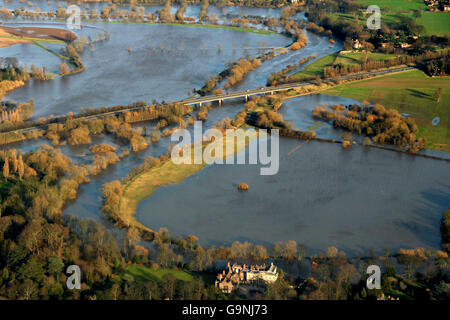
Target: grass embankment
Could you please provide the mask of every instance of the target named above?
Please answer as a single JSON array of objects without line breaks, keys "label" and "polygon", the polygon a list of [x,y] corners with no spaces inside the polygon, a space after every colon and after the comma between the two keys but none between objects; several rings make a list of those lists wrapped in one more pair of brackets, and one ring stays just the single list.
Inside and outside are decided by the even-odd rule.
[{"label": "grass embankment", "polygon": [[406,16],[413,19],[418,25],[422,25],[425,29],[425,35],[429,36],[433,35],[442,36],[450,36],[450,13],[446,12],[430,12],[422,12],[420,17],[414,17],[412,13],[385,14],[385,18],[388,23],[398,23],[398,16]]},{"label": "grass embankment", "polygon": [[[352,65],[362,65],[364,62],[364,54],[361,52],[340,52],[337,56],[333,64]],[[397,55],[391,54],[378,53],[374,52],[369,52],[367,55],[367,59],[378,61],[384,61],[397,57]]]},{"label": "grass embankment", "polygon": [[5,42],[5,43],[0,40],[0,47],[4,46],[8,46],[20,43],[27,43],[36,45],[45,50],[53,54],[59,58],[65,60],[69,60],[69,58],[58,53],[44,46],[41,42],[48,43],[61,44],[65,45],[67,43],[61,40],[47,39],[39,38],[25,37],[15,36],[4,33],[0,33],[0,38],[5,39],[12,40],[12,42]]},{"label": "grass embankment", "polygon": [[[40,43],[41,40],[37,41],[39,40],[34,39],[33,41],[32,39],[32,43],[49,52],[61,59],[68,60],[70,60],[70,58],[60,54],[46,47]],[[64,42],[63,43],[64,45]]]},{"label": "grass embankment", "polygon": [[[352,98],[361,101],[366,100],[372,103],[378,103],[389,108],[394,108],[415,118],[419,128],[419,137],[425,138],[427,142],[427,148],[450,152],[450,137],[448,129],[450,125],[450,77],[433,78],[429,77],[419,70],[414,70],[398,74],[384,76],[373,79],[364,80],[343,84],[325,91],[324,93],[332,95]],[[440,117],[440,123],[436,126],[431,125],[434,117]],[[438,90],[442,87],[442,93],[440,98],[438,98]]]},{"label": "grass embankment", "polygon": [[[201,164],[175,164],[170,158],[157,166],[137,176],[125,185],[122,196],[119,203],[119,214],[133,226],[147,230],[150,230],[135,219],[134,216],[138,203],[144,199],[150,197],[157,188],[167,185],[180,183],[186,178],[200,171],[207,165],[203,160]],[[223,156],[223,160],[243,150],[248,145],[248,141],[243,145],[235,145],[234,150],[228,150],[228,154],[225,146],[229,143],[233,143],[230,137],[224,137],[208,144],[208,148],[212,147],[223,142],[224,147]],[[194,157],[194,147],[191,145],[191,156]],[[205,144],[202,149],[205,149]]]},{"label": "grass embankment", "polygon": [[194,281],[194,276],[190,273],[185,271],[173,269],[159,268],[155,269],[139,265],[131,265],[127,267],[126,274],[130,275],[138,282],[146,282],[150,281],[155,282],[160,282],[164,276],[170,274],[174,276],[177,280],[186,281]]}]

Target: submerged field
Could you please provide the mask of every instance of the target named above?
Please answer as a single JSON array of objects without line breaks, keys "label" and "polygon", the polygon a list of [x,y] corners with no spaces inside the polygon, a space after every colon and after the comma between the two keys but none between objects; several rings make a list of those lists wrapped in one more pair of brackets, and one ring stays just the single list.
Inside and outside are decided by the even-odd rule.
[{"label": "submerged field", "polygon": [[[390,108],[394,108],[415,118],[419,126],[419,135],[427,140],[427,147],[430,148],[450,152],[450,137],[448,129],[450,125],[449,119],[450,113],[450,78],[446,77],[440,78],[432,78],[425,75],[422,71],[416,70],[399,74],[384,76],[379,78],[360,81],[341,85],[326,91],[327,94],[352,98],[362,101],[366,100],[372,103],[378,103]],[[432,120],[436,117],[440,117],[440,123],[436,126],[432,126]],[[441,88],[442,95],[437,94]]]}]

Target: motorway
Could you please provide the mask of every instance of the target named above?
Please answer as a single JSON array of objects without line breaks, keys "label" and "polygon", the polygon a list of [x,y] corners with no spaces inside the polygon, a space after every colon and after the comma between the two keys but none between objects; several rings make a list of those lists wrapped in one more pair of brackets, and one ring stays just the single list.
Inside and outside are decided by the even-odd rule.
[{"label": "motorway", "polygon": [[[307,81],[303,82],[297,82],[280,85],[276,86],[266,87],[262,87],[257,89],[242,91],[231,92],[223,94],[205,96],[185,99],[178,102],[188,105],[200,105],[200,106],[204,103],[218,102],[220,103],[226,100],[239,98],[243,98],[248,99],[248,97],[256,95],[272,94],[276,92],[280,92],[315,84],[314,81]],[[362,74],[350,75],[341,77],[342,80],[346,80],[357,79],[363,76],[380,76],[388,74],[401,72],[411,70],[416,68],[413,67],[401,67],[399,68],[395,68],[364,73]]]},{"label": "motorway", "polygon": [[[286,84],[242,91],[230,92],[225,94],[211,95],[199,97],[189,98],[180,101],[176,101],[173,103],[179,103],[187,105],[197,105],[201,106],[204,103],[208,103],[217,102],[221,103],[225,100],[243,98],[248,99],[248,97],[258,95],[272,94],[278,92],[287,91],[292,89],[304,87],[310,85],[314,85],[314,81],[306,81],[304,82],[297,82]],[[400,68],[395,68],[376,71],[341,77],[342,80],[358,79],[362,76],[371,76],[371,77],[407,71],[415,69],[414,67],[398,67]],[[139,111],[146,107],[143,107],[130,106],[123,109],[104,112],[86,116],[76,117],[76,119],[85,120],[101,118],[120,114],[131,111]],[[14,130],[4,131],[0,133],[12,132],[21,134],[38,129],[45,129],[49,124],[29,124],[31,126]],[[67,117],[61,117],[61,121],[54,119],[57,123],[65,121]]]}]

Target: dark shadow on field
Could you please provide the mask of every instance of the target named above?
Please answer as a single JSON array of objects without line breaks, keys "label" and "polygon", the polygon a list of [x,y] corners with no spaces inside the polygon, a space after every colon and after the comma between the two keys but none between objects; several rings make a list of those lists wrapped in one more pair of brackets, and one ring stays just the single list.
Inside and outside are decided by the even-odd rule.
[{"label": "dark shadow on field", "polygon": [[417,90],[411,89],[407,89],[407,91],[408,91],[415,97],[431,100],[434,100],[430,95]]},{"label": "dark shadow on field", "polygon": [[[357,64],[360,64],[361,62],[361,61],[353,57],[347,56],[342,57],[348,60],[350,60]],[[339,64],[341,64],[340,62]]]}]

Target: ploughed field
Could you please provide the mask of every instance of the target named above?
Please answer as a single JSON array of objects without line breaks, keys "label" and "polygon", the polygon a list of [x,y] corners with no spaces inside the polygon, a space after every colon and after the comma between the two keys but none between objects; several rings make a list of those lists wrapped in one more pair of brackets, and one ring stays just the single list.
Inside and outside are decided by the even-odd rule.
[{"label": "ploughed field", "polygon": [[35,27],[14,27],[2,26],[0,28],[0,32],[2,31],[12,36],[17,37],[34,38],[50,40],[71,41],[75,40],[77,37],[74,33],[68,30],[57,28]]}]

